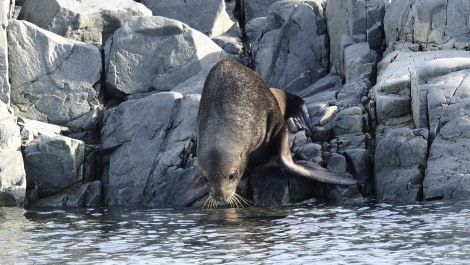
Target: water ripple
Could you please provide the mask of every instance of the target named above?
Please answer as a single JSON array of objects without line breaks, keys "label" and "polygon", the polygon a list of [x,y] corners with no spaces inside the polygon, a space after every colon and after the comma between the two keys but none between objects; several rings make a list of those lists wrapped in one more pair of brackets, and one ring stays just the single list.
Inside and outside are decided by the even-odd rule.
[{"label": "water ripple", "polygon": [[377,204],[351,207],[326,205],[268,208],[222,209],[202,210],[198,209],[170,210],[134,209],[113,208],[63,209],[58,210],[38,209],[25,209],[0,207],[0,241],[2,248],[0,255],[0,264],[166,264],[304,264],[309,263],[338,264],[467,264],[470,260],[470,211],[468,202],[435,202],[410,205]]}]

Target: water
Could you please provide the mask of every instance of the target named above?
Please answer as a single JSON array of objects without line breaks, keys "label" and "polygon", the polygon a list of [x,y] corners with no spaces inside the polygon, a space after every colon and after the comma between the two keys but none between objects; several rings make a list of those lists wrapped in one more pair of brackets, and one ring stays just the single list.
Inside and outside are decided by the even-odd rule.
[{"label": "water", "polygon": [[201,210],[197,209],[171,210],[107,208],[67,209],[29,209],[0,207],[0,264],[218,264],[468,264],[470,260],[470,202],[438,202],[408,205],[375,204],[364,206],[342,206],[310,205],[290,207]]}]

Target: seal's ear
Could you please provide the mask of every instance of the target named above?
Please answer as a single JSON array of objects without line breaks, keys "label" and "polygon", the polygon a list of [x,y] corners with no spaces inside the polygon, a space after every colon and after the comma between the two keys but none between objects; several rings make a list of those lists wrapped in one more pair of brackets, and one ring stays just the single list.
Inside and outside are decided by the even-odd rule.
[{"label": "seal's ear", "polygon": [[353,185],[357,183],[357,181],[353,179],[351,175],[347,174],[342,175],[324,168],[319,165],[309,161],[302,161],[294,162],[291,155],[288,143],[288,135],[287,128],[283,128],[278,135],[277,143],[279,144],[279,153],[278,151],[279,162],[283,169],[284,169],[291,173],[314,180],[325,183],[343,185]]}]

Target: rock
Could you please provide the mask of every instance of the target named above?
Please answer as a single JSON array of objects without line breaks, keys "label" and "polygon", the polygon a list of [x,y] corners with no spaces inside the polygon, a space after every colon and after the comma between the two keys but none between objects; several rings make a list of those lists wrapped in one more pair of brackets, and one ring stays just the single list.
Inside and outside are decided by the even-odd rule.
[{"label": "rock", "polygon": [[88,43],[98,43],[103,44],[107,39],[117,29],[129,18],[133,16],[151,16],[152,12],[142,4],[129,0],[99,0],[101,1],[87,0],[76,1],[72,0],[46,0],[41,2],[35,1],[26,1],[23,6],[17,19],[28,21],[42,28],[67,38]]},{"label": "rock", "polygon": [[[330,62],[331,72],[345,76],[348,69],[345,64],[345,48],[356,42],[365,42],[375,50],[382,47],[382,42],[377,39],[383,39],[381,30],[383,26],[383,17],[385,13],[385,1],[381,0],[360,1],[354,0],[328,0],[325,9],[325,15],[327,20],[330,48]],[[374,36],[372,33],[379,34]]]},{"label": "rock", "polygon": [[363,75],[371,77],[375,67],[376,60],[376,56],[371,50],[368,43],[364,42],[359,42],[346,47],[344,50],[344,54],[345,76],[346,82],[348,82]]},{"label": "rock", "polygon": [[[196,118],[199,101],[199,95],[188,95],[183,97],[180,93],[170,92],[164,92],[151,95],[145,98],[123,102],[117,107],[109,110],[105,113],[102,134],[103,143],[102,147],[105,152],[109,152],[109,166],[103,181],[105,193],[105,200],[108,205],[166,207],[176,202],[174,197],[185,192],[184,187],[177,191],[169,189],[174,178],[177,171],[182,170],[187,170],[187,176],[196,176],[190,171],[194,166],[191,158],[194,154],[194,144],[196,136]],[[186,179],[187,183],[193,183],[195,179]]]},{"label": "rock", "polygon": [[40,199],[28,202],[28,206],[56,207],[61,207],[65,206],[70,207],[83,207],[98,206],[102,205],[102,198],[101,185],[100,181],[95,181],[91,182],[87,182],[83,184],[77,184],[55,195]]},{"label": "rock", "polygon": [[[355,176],[355,179],[359,179],[361,182],[361,184],[367,184],[370,182],[368,177],[372,175],[371,169],[373,168],[370,162],[370,151],[366,149],[348,149],[344,151],[344,154],[350,162],[349,164],[352,166],[352,171]],[[327,161],[330,162],[331,158]]]},{"label": "rock", "polygon": [[466,199],[470,198],[470,158],[469,154],[470,132],[470,117],[468,115],[461,117],[455,117],[451,119],[441,128],[439,133],[431,145],[423,185],[424,200],[447,199]]},{"label": "rock", "polygon": [[[456,117],[470,116],[470,103],[468,99],[470,96],[470,92],[468,88],[470,85],[470,58],[465,57],[459,58],[447,58],[437,59],[424,63],[417,69],[416,74],[411,86],[412,98],[413,117],[416,127],[422,127],[429,128],[430,132],[430,136],[433,140],[439,132],[442,126]],[[470,52],[466,54],[470,57]]]},{"label": "rock", "polygon": [[7,34],[5,29],[8,25],[8,19],[11,17],[10,12],[10,1],[4,0],[0,0],[0,20],[1,24],[0,31],[0,101],[6,104],[10,104],[10,89],[8,67],[8,55]]},{"label": "rock", "polygon": [[212,68],[215,64],[210,64],[197,74],[178,85],[171,90],[172,92],[176,92],[180,93],[184,95],[191,94],[201,94],[207,76]]},{"label": "rock", "polygon": [[205,35],[192,29],[178,21],[162,17],[135,17],[130,19],[119,29],[115,33],[113,37],[109,39],[105,46],[106,60],[106,82],[108,93],[118,96],[148,92],[153,90],[168,91],[201,71],[204,67],[214,63],[227,55]]},{"label": "rock", "polygon": [[291,92],[296,92],[310,85],[327,74],[328,60],[328,52],[326,22],[323,13],[323,0],[302,1],[282,1],[274,3],[270,8],[266,24],[258,33],[258,35],[252,44],[252,51],[255,69],[265,80],[269,86],[279,88]]},{"label": "rock", "polygon": [[98,98],[100,91],[100,83],[102,66],[100,49],[93,45],[69,40],[39,28],[29,22],[23,21],[11,20],[8,29],[9,55],[12,105],[15,110],[15,114],[31,119],[63,125],[79,130],[93,130],[96,126],[101,106]]},{"label": "rock", "polygon": [[362,111],[360,107],[352,107],[339,112],[334,119],[335,123],[333,129],[335,135],[351,134],[362,133],[363,122],[362,121]]},{"label": "rock", "polygon": [[384,28],[387,44],[397,41],[405,41],[414,43],[419,45],[421,50],[427,51],[432,50],[451,49],[468,50],[469,46],[470,29],[468,26],[468,18],[470,15],[470,3],[466,0],[461,0],[443,1],[439,0],[429,1],[407,0],[392,1],[385,15],[384,22]]},{"label": "rock", "polygon": [[[376,105],[377,123],[386,124],[385,127],[378,127],[377,132],[380,134],[392,127],[396,128],[406,126],[427,127],[426,119],[428,106],[426,95],[428,87],[433,87],[432,82],[443,83],[442,79],[433,79],[434,76],[440,76],[445,73],[467,69],[468,65],[467,61],[470,55],[470,52],[460,51],[431,51],[418,53],[408,52],[394,52],[389,54],[383,59],[379,65],[379,74],[376,85],[373,88],[374,98]],[[458,84],[449,80],[448,85],[451,92]],[[437,100],[431,93],[430,100]],[[394,122],[402,118],[406,118],[401,122]],[[440,104],[439,101],[430,104]],[[430,85],[424,84],[430,81]],[[461,76],[459,80],[463,80]]]},{"label": "rock", "polygon": [[270,6],[276,2],[279,2],[279,0],[251,0],[249,1],[244,1],[244,7],[245,21],[248,22],[261,17],[265,17],[268,16],[269,8]]},{"label": "rock", "polygon": [[408,128],[398,128],[390,131],[377,143],[375,157],[375,187],[377,199],[386,201],[405,202],[412,202],[422,200],[422,195],[424,172],[427,163],[428,147],[428,131],[425,129],[420,129],[412,130]]},{"label": "rock", "polygon": [[22,205],[24,200],[26,187],[26,181],[24,168],[23,163],[23,158],[20,150],[16,150],[6,149],[0,149],[0,206],[18,206]]},{"label": "rock", "polygon": [[366,97],[372,85],[368,78],[364,78],[363,76],[359,76],[359,77],[348,81],[348,82],[343,85],[337,96],[337,106],[342,109],[351,107],[364,105],[362,101],[364,97]]},{"label": "rock", "polygon": [[23,205],[26,187],[26,178],[21,150],[21,143],[20,130],[16,123],[16,118],[14,118],[12,109],[6,104],[0,101],[0,206],[18,206]]},{"label": "rock", "polygon": [[154,16],[161,16],[180,21],[201,32],[210,37],[213,37],[221,35],[228,31],[235,23],[226,11],[225,2],[224,0],[195,0],[177,1],[155,0],[142,0],[142,3],[150,9]]},{"label": "rock", "polygon": [[38,198],[42,198],[54,195],[82,181],[83,179],[83,163],[85,152],[85,144],[81,141],[62,136],[53,136],[39,135],[35,140],[25,147],[24,152],[26,176],[27,180],[27,190],[33,190],[37,185],[38,193]]}]

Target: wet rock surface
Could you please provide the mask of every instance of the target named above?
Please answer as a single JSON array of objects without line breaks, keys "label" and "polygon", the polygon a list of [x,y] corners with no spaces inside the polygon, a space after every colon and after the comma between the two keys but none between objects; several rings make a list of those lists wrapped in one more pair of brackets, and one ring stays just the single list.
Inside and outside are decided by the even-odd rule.
[{"label": "wet rock surface", "polygon": [[[328,0],[249,1],[190,1],[172,2],[155,0],[135,1],[92,1],[48,0],[49,5],[38,5],[37,1],[0,1],[0,174],[0,205],[77,206],[93,205],[171,207],[195,202],[205,194],[188,194],[199,177],[195,153],[198,104],[205,78],[213,65],[222,58],[234,58],[255,69],[269,85],[302,96],[310,114],[312,137],[307,137],[304,131],[291,133],[289,142],[294,160],[308,160],[342,173],[349,172],[358,182],[358,186],[348,187],[325,185],[286,174],[272,161],[245,176],[236,191],[258,206],[284,205],[310,199],[338,203],[359,203],[368,198],[405,203],[424,200],[466,199],[470,197],[470,170],[468,166],[470,113],[470,31],[468,24],[470,5],[467,0],[435,1],[401,0],[390,1]],[[214,15],[198,16],[203,11]]]}]

